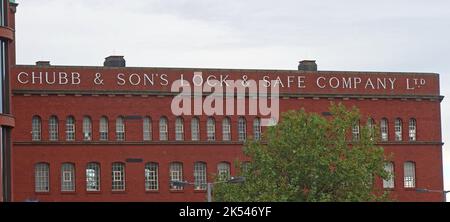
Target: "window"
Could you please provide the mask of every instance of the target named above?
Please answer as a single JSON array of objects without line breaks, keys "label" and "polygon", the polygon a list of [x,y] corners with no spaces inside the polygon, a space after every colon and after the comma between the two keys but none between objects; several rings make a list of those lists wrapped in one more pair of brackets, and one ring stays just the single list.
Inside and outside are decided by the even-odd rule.
[{"label": "window", "polygon": [[360,137],[360,124],[359,120],[355,122],[352,127],[352,137],[353,141],[359,141]]},{"label": "window", "polygon": [[256,140],[260,140],[261,138],[261,122],[260,117],[259,119],[258,117],[254,119],[253,125],[254,139]]},{"label": "window", "polygon": [[215,136],[215,119],[213,117],[209,117],[207,120],[207,140],[210,141],[215,141],[216,137]]},{"label": "window", "polygon": [[152,139],[152,127],[151,118],[149,117],[144,117],[143,122],[143,140],[146,141],[151,141]]},{"label": "window", "polygon": [[74,164],[70,163],[64,163],[61,168],[61,191],[67,191],[65,192],[75,191],[75,168]]},{"label": "window", "polygon": [[230,141],[231,139],[231,122],[229,117],[225,117],[222,122],[222,133],[223,141]]},{"label": "window", "polygon": [[381,139],[381,141],[388,141],[388,120],[385,118],[383,118],[380,123]]},{"label": "window", "polygon": [[417,126],[415,125],[417,125],[416,120],[412,118],[412,119],[409,120],[409,140],[412,141],[416,141],[416,130]]},{"label": "window", "polygon": [[58,139],[58,118],[55,116],[51,116],[49,120],[49,140],[52,141],[57,141]]},{"label": "window", "polygon": [[86,116],[83,119],[83,140],[86,141],[91,141],[92,139],[92,122],[90,117]]},{"label": "window", "polygon": [[192,118],[191,123],[191,140],[194,141],[199,141],[200,139],[199,119],[197,117],[193,117],[195,118]]},{"label": "window", "polygon": [[117,162],[112,164],[112,190],[115,191],[124,191],[125,189],[125,164],[123,163]]},{"label": "window", "polygon": [[167,141],[168,139],[168,121],[166,117],[161,117],[159,123],[159,136],[161,141]]},{"label": "window", "polygon": [[41,139],[41,118],[38,116],[33,116],[32,119],[32,141],[40,141]]},{"label": "window", "polygon": [[415,163],[413,162],[405,162],[404,165],[404,187],[407,188],[415,188],[416,184],[415,173]]},{"label": "window", "polygon": [[395,121],[395,141],[402,141],[402,120],[398,118]]},{"label": "window", "polygon": [[246,130],[246,119],[243,117],[239,117],[238,122],[238,140],[241,141],[245,141],[247,139]]},{"label": "window", "polygon": [[86,169],[86,190],[89,191],[100,191],[100,164],[93,162],[89,163],[88,162]]},{"label": "window", "polygon": [[218,164],[218,179],[221,180],[228,180],[230,177],[230,164],[227,162],[222,162]]},{"label": "window", "polygon": [[[176,162],[170,164],[170,181],[183,181],[183,167],[182,163]],[[183,190],[183,187],[181,186],[176,186],[171,183],[170,184],[170,189],[175,190]]]},{"label": "window", "polygon": [[75,139],[75,121],[74,117],[70,116],[66,118],[66,140],[69,141],[74,141]]},{"label": "window", "polygon": [[206,163],[202,162],[196,162],[194,165],[194,182],[195,190],[206,190],[207,186],[207,170],[206,172],[207,167]]},{"label": "window", "polygon": [[147,163],[145,166],[145,187],[146,191],[156,191],[159,189],[158,176],[158,167],[159,169],[158,163],[152,163]]},{"label": "window", "polygon": [[119,141],[124,141],[125,139],[125,129],[124,118],[122,117],[118,117],[116,120],[116,140]]},{"label": "window", "polygon": [[100,135],[100,140],[103,141],[107,141],[108,139],[108,130],[109,132],[108,125],[108,121],[107,117],[104,117],[104,116],[100,118],[100,125],[99,129]]},{"label": "window", "polygon": [[367,122],[367,126],[369,130],[371,140],[373,140],[375,133],[375,123],[374,119],[370,118],[368,118]]},{"label": "window", "polygon": [[395,184],[394,180],[395,176],[394,165],[392,162],[388,162],[384,164],[384,169],[389,175],[389,176],[387,180],[383,180],[383,188],[390,189],[394,188]]},{"label": "window", "polygon": [[242,163],[241,166],[241,174],[245,174],[249,172],[250,168],[250,164],[252,164],[248,161],[246,161]]},{"label": "window", "polygon": [[184,139],[184,123],[183,118],[179,117],[177,117],[175,122],[176,140],[179,141],[183,141]]},{"label": "window", "polygon": [[49,164],[47,163],[39,163],[35,165],[35,192],[49,192]]}]

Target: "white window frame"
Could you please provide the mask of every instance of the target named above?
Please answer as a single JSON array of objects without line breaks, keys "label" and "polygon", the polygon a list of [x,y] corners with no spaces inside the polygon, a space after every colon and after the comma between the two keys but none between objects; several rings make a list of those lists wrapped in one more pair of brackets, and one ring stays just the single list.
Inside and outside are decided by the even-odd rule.
[{"label": "white window frame", "polygon": [[37,116],[33,116],[32,119],[32,141],[41,141],[42,121],[41,117]]},{"label": "white window frame", "polygon": [[109,121],[107,117],[103,116],[102,116],[99,121],[99,137],[100,141],[108,141],[109,137],[109,128],[108,123]]},{"label": "white window frame", "polygon": [[207,140],[210,141],[215,141],[216,139],[216,123],[214,118],[212,117],[208,117],[207,122]]},{"label": "white window frame", "polygon": [[159,190],[159,182],[158,177],[159,179],[158,170],[159,172],[159,167],[158,163],[152,162],[150,162],[145,165],[145,187],[146,191],[155,191]]},{"label": "white window frame", "polygon": [[112,164],[112,191],[124,191],[125,189],[126,184],[125,175],[125,164],[120,162],[116,162]]},{"label": "white window frame", "polygon": [[394,126],[395,134],[395,141],[402,141],[402,135],[403,123],[402,119],[398,118],[396,119],[395,120],[395,128]]},{"label": "white window frame", "polygon": [[83,118],[83,140],[86,141],[91,141],[92,139],[92,121],[90,117],[86,116],[84,117]]},{"label": "white window frame", "polygon": [[352,129],[352,140],[355,141],[359,141],[360,137],[360,121],[355,121],[357,122],[353,124]]},{"label": "white window frame", "polygon": [[68,116],[66,119],[66,141],[75,141],[75,134],[76,130],[75,127],[76,123],[75,122],[75,118],[72,116]]},{"label": "white window frame", "polygon": [[231,119],[229,117],[225,117],[222,122],[222,137],[223,141],[231,141]]},{"label": "white window frame", "polygon": [[58,125],[58,118],[55,116],[51,116],[49,119],[49,138],[50,141],[57,141],[59,140]]},{"label": "white window frame", "polygon": [[178,141],[183,141],[184,139],[184,121],[182,117],[177,117],[175,121],[175,140]]},{"label": "white window frame", "polygon": [[100,164],[95,162],[91,162],[87,164],[86,171],[86,189],[88,192],[91,191],[100,191],[100,177],[101,179],[100,171]]},{"label": "white window frame", "polygon": [[194,189],[197,190],[206,190],[207,188],[207,164],[204,162],[195,162],[194,167]]},{"label": "white window frame", "polygon": [[200,139],[200,122],[198,117],[193,117],[191,121],[191,140],[194,141],[199,141]]},{"label": "white window frame", "polygon": [[50,167],[48,163],[39,163],[35,164],[35,192],[49,192],[50,190],[49,178],[50,174],[49,175],[50,168],[49,170]]},{"label": "white window frame", "polygon": [[125,119],[122,117],[118,117],[116,120],[116,140],[119,141],[125,141]]},{"label": "white window frame", "polygon": [[[170,165],[170,176],[169,181],[183,181],[183,164],[179,162],[172,162]],[[170,184],[170,189],[173,190],[182,190],[184,189],[183,186],[176,186],[171,183]]]},{"label": "white window frame", "polygon": [[380,124],[381,137],[381,141],[385,142],[389,140],[389,123],[387,119],[386,118],[382,118],[384,119],[381,119]]},{"label": "white window frame", "polygon": [[413,118],[412,117],[409,121],[409,141],[416,141],[417,139],[417,120]]},{"label": "white window frame", "polygon": [[165,117],[161,117],[159,123],[159,140],[162,141],[168,141],[168,119]]},{"label": "white window frame", "polygon": [[253,124],[254,140],[259,141],[257,140],[261,140],[261,135],[262,131],[261,124],[261,119],[258,117],[254,119]]},{"label": "white window frame", "polygon": [[394,163],[392,162],[386,162],[384,166],[384,170],[389,174],[389,178],[387,180],[383,179],[383,188],[388,189],[394,189],[395,187],[395,170]]},{"label": "white window frame", "polygon": [[222,181],[228,180],[231,176],[231,164],[228,162],[220,162],[217,166],[218,179]]},{"label": "white window frame", "polygon": [[143,122],[143,140],[146,141],[151,141],[152,139],[152,122],[150,117],[144,117]]},{"label": "white window frame", "polygon": [[404,163],[404,188],[415,188],[416,186],[416,165],[415,163],[411,161],[408,161]]},{"label": "white window frame", "polygon": [[247,122],[245,118],[246,117],[239,117],[238,120],[238,139],[241,143],[242,142],[247,140],[247,133],[246,128]]},{"label": "white window frame", "polygon": [[64,192],[71,192],[75,191],[75,167],[73,163],[63,163],[61,167],[61,191]]}]

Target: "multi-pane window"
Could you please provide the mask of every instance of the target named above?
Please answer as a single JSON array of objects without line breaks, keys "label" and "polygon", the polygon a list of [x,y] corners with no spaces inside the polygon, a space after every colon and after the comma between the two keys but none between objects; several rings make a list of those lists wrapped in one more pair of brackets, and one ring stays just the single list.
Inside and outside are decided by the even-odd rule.
[{"label": "multi-pane window", "polygon": [[402,120],[399,118],[398,117],[395,121],[395,141],[402,141]]},{"label": "multi-pane window", "polygon": [[179,117],[177,117],[175,123],[175,139],[178,141],[183,141],[184,139],[184,123],[183,118]]},{"label": "multi-pane window", "polygon": [[373,140],[375,132],[375,122],[373,118],[368,118],[367,122],[367,126],[369,130],[370,134],[371,141],[372,140]]},{"label": "multi-pane window", "polygon": [[49,192],[49,164],[47,163],[39,163],[35,165],[35,192]]},{"label": "multi-pane window", "polygon": [[70,116],[66,118],[66,140],[69,141],[74,141],[75,139],[75,121],[74,117]]},{"label": "multi-pane window", "polygon": [[250,166],[251,163],[248,161],[246,161],[242,163],[241,166],[241,174],[245,174],[249,172]]},{"label": "multi-pane window", "polygon": [[115,191],[121,191],[125,190],[125,165],[124,163],[116,162],[112,164],[112,190]]},{"label": "multi-pane window", "polygon": [[[183,181],[183,167],[182,163],[176,162],[174,162],[170,164],[170,181]],[[183,188],[183,186],[177,186],[171,183],[170,184],[170,189],[175,190],[182,190]]]},{"label": "multi-pane window", "polygon": [[245,141],[247,139],[246,128],[246,119],[243,117],[239,117],[238,122],[238,140],[241,141]]},{"label": "multi-pane window", "polygon": [[200,128],[199,119],[197,117],[193,117],[191,121],[191,139],[192,141],[196,141],[200,140]]},{"label": "multi-pane window", "polygon": [[100,118],[99,124],[100,140],[103,141],[107,141],[108,139],[108,121],[107,117],[104,117],[104,116]]},{"label": "multi-pane window", "polygon": [[412,119],[409,120],[409,140],[412,141],[416,141],[416,134],[417,128],[417,124],[416,120],[412,118]]},{"label": "multi-pane window", "polygon": [[119,141],[124,141],[125,139],[125,127],[124,118],[122,117],[118,117],[116,120],[116,140]]},{"label": "multi-pane window", "polygon": [[394,188],[395,186],[395,177],[394,164],[391,162],[386,162],[384,166],[384,170],[389,174],[387,179],[383,179],[383,188],[390,189]]},{"label": "multi-pane window", "polygon": [[194,186],[195,190],[206,190],[207,184],[207,170],[206,172],[207,167],[206,163],[202,162],[196,162],[194,165]]},{"label": "multi-pane window", "polygon": [[260,118],[255,118],[253,123],[253,127],[254,139],[256,140],[260,140],[261,138],[261,122]]},{"label": "multi-pane window", "polygon": [[83,140],[87,141],[91,141],[92,139],[92,122],[90,117],[86,116],[83,119]]},{"label": "multi-pane window", "polygon": [[228,180],[230,177],[230,163],[226,162],[222,162],[217,165],[218,172],[218,179],[221,180]]},{"label": "multi-pane window", "polygon": [[148,191],[156,191],[159,189],[158,176],[158,163],[152,163],[147,163],[145,166],[145,189]]},{"label": "multi-pane window", "polygon": [[385,118],[383,118],[380,123],[381,139],[381,141],[388,141],[388,120]]},{"label": "multi-pane window", "polygon": [[407,188],[415,188],[416,184],[415,165],[415,163],[409,161],[404,163],[404,187]]},{"label": "multi-pane window", "polygon": [[89,191],[100,191],[100,165],[99,163],[91,162],[92,163],[88,163],[86,169],[86,190]]},{"label": "multi-pane window", "polygon": [[159,123],[159,137],[160,141],[167,141],[168,139],[168,121],[166,117],[161,117]]},{"label": "multi-pane window", "polygon": [[61,191],[66,192],[76,191],[75,190],[75,168],[74,164],[70,163],[64,163],[61,168]]},{"label": "multi-pane window", "polygon": [[144,117],[143,122],[143,140],[146,141],[151,141],[152,139],[152,129],[151,118],[149,117]]},{"label": "multi-pane window", "polygon": [[51,116],[49,119],[48,126],[49,124],[49,140],[52,141],[57,141],[58,139],[58,118],[55,116]]},{"label": "multi-pane window", "polygon": [[360,123],[361,122],[357,121],[353,124],[352,129],[352,137],[353,141],[359,141],[360,135]]},{"label": "multi-pane window", "polygon": [[222,135],[223,141],[230,141],[231,139],[231,122],[229,117],[225,117],[222,122]]},{"label": "multi-pane window", "polygon": [[210,141],[215,141],[216,138],[215,133],[215,119],[213,117],[209,117],[207,120],[207,140]]},{"label": "multi-pane window", "polygon": [[40,117],[38,116],[33,116],[32,119],[32,140],[35,141],[40,141],[41,139],[41,122],[42,122]]}]

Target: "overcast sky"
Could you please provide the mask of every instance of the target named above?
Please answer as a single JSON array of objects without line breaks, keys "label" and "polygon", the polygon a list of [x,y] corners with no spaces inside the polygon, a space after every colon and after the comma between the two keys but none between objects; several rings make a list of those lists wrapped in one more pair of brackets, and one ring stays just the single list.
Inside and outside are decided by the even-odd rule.
[{"label": "overcast sky", "polygon": [[[187,67],[290,69],[296,69],[299,59],[317,59],[320,70],[395,71],[440,72],[442,95],[450,95],[450,17],[448,0],[384,0],[372,1],[350,0],[285,0],[230,0],[226,1],[200,0],[135,0],[131,1],[117,0],[20,0],[16,17],[17,53],[17,64],[32,64],[39,60],[50,60],[53,65],[102,65],[105,57],[114,54],[125,55],[128,66]],[[448,142],[450,138],[449,128],[450,116],[450,98],[446,98],[442,104],[443,141]],[[444,161],[446,189],[450,189],[450,146],[446,145],[444,149]]]}]

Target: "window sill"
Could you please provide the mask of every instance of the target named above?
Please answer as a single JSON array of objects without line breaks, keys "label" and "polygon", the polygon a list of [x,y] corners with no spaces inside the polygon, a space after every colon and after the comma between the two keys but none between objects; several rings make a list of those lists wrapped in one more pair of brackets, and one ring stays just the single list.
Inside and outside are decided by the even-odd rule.
[{"label": "window sill", "polygon": [[64,195],[76,195],[77,194],[76,191],[61,191],[61,194]]},{"label": "window sill", "polygon": [[124,190],[122,191],[111,191],[112,194],[124,194],[128,193]]},{"label": "window sill", "polygon": [[158,190],[146,190],[145,193],[152,194],[157,194],[161,192]]},{"label": "window sill", "polygon": [[404,188],[405,191],[414,191],[415,193],[416,189],[415,187],[413,188]]},{"label": "window sill", "polygon": [[36,195],[50,195],[50,191],[43,191],[41,192],[35,192]]},{"label": "window sill", "polygon": [[99,191],[86,191],[87,194],[100,194],[103,192]]},{"label": "window sill", "polygon": [[182,190],[169,190],[170,193],[183,193],[186,191]]},{"label": "window sill", "polygon": [[207,193],[207,192],[206,188],[205,190],[194,190],[194,193]]}]

